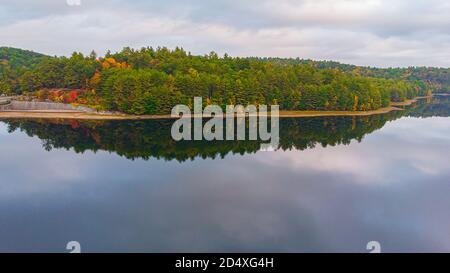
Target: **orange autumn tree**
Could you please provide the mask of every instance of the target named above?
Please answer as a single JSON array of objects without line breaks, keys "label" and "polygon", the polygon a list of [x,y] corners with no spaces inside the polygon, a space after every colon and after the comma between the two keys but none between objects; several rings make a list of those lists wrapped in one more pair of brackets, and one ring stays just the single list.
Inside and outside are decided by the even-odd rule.
[{"label": "orange autumn tree", "polygon": [[96,89],[101,81],[101,75],[103,70],[107,70],[115,68],[118,69],[127,69],[131,68],[131,66],[125,62],[117,62],[114,58],[110,57],[106,57],[108,58],[102,58],[97,60],[100,64],[101,65],[101,69],[97,69],[92,77],[88,80],[90,89],[92,89],[90,91],[94,94],[96,93]]},{"label": "orange autumn tree", "polygon": [[97,87],[100,82],[101,78],[101,75],[99,71],[96,71],[92,78],[91,78],[89,82],[91,87]]},{"label": "orange autumn tree", "polygon": [[122,68],[127,69],[125,68],[130,68],[130,65],[125,62],[117,62],[114,58],[110,57],[99,60],[101,61],[102,69],[118,68]]},{"label": "orange autumn tree", "polygon": [[[125,62],[117,62],[114,58],[110,57],[106,58],[100,59],[97,61],[100,62],[101,66],[101,70],[106,70],[114,68],[121,69],[127,69],[131,68],[131,66]],[[89,82],[91,87],[95,88],[96,87],[97,87],[101,80],[101,71],[97,70],[92,77]]]},{"label": "orange autumn tree", "polygon": [[95,94],[95,88],[97,87],[101,80],[101,70],[105,70],[111,69],[114,68],[123,69],[127,69],[131,68],[131,66],[125,62],[117,62],[114,58],[110,57],[106,58],[102,58],[97,60],[101,65],[101,69],[97,69],[91,79],[89,79],[89,86],[94,90],[92,90]]}]

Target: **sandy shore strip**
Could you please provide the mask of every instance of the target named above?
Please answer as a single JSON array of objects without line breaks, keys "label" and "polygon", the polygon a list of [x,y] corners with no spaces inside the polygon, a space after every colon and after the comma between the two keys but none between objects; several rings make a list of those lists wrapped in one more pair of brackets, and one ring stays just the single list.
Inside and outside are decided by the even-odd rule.
[{"label": "sandy shore strip", "polygon": [[296,118],[297,117],[313,117],[336,116],[369,116],[373,115],[384,114],[394,111],[400,111],[405,110],[400,108],[391,106],[392,107],[381,108],[376,110],[368,111],[280,111],[280,116],[285,118],[290,117]]},{"label": "sandy shore strip", "polygon": [[[162,119],[178,119],[178,117],[171,117],[171,115],[144,115],[140,116],[121,114],[100,114],[69,111],[5,111],[0,113],[0,119],[66,119],[89,120],[139,120]],[[280,111],[280,117],[285,118],[318,117],[327,116],[367,116],[388,113],[392,111],[400,111],[404,109],[390,106],[392,107],[381,108],[381,109],[370,111]],[[196,116],[186,116],[186,118],[191,117],[191,118]],[[222,116],[226,118],[226,115]]]}]

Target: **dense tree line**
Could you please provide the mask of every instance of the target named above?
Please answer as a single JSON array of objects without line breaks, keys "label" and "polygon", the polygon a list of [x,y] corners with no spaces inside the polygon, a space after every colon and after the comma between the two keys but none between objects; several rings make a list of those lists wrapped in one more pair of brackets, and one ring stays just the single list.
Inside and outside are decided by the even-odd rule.
[{"label": "dense tree line", "polygon": [[[195,96],[202,97],[205,104],[232,105],[244,105],[279,104],[282,110],[318,110],[357,111],[372,110],[388,106],[391,101],[400,101],[429,93],[431,87],[423,81],[370,76],[334,67],[321,67],[309,62],[284,59],[234,58],[227,55],[220,57],[214,52],[204,56],[195,56],[181,49],[153,48],[148,47],[137,50],[126,48],[114,54],[108,53],[102,58],[98,58],[94,52],[87,56],[76,52],[69,58],[65,57],[37,58],[38,60],[18,75],[3,75],[0,79],[0,92],[17,94],[34,92],[45,89],[82,89],[86,91],[78,96],[69,95],[77,101],[100,109],[135,114],[168,114],[173,106],[180,103],[190,105]],[[71,101],[61,95],[56,101]]]},{"label": "dense tree line", "polygon": [[319,61],[299,59],[263,58],[261,60],[279,63],[290,64],[309,64],[321,69],[338,69],[344,72],[370,77],[399,80],[406,80],[410,82],[419,83],[432,90],[438,93],[450,93],[450,68],[428,67],[418,67],[396,68],[387,68],[365,67],[341,63],[333,61]]}]

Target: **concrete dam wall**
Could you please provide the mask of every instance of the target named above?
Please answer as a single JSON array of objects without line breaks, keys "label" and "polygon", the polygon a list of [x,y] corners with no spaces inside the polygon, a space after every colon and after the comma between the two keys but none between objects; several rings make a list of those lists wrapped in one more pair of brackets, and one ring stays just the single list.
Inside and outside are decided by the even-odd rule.
[{"label": "concrete dam wall", "polygon": [[0,111],[65,111],[88,112],[95,112],[95,110],[87,107],[81,106],[74,107],[70,104],[56,103],[51,102],[21,101],[12,101],[8,104],[0,104]]}]

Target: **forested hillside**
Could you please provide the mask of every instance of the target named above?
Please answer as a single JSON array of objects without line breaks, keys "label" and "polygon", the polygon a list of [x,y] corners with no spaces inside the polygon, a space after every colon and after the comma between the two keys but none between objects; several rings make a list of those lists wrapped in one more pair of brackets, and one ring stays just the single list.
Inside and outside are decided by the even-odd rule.
[{"label": "forested hillside", "polygon": [[427,85],[432,89],[437,92],[445,93],[450,92],[450,68],[422,67],[394,68],[382,68],[358,66],[331,61],[320,61],[297,59],[267,58],[262,58],[261,60],[283,64],[309,64],[321,69],[338,69],[344,72],[370,77],[382,78],[386,79],[405,80],[412,82],[420,81]]},{"label": "forested hillside", "polygon": [[0,61],[2,64],[2,68],[8,66],[11,68],[30,67],[37,64],[42,60],[50,57],[45,55],[31,51],[13,48],[7,47],[0,47]]},{"label": "forested hillside", "polygon": [[27,71],[31,69],[43,60],[49,58],[48,56],[30,51],[26,50],[19,49],[7,47],[0,47],[0,93],[6,93],[8,94],[16,92],[21,92],[18,89],[18,81],[21,76]]},{"label": "forested hillside", "polygon": [[357,111],[372,110],[387,106],[392,101],[402,101],[406,99],[429,94],[432,90],[437,91],[446,83],[438,77],[432,81],[418,77],[391,76],[389,71],[377,73],[351,66],[290,59],[233,58],[227,55],[220,57],[214,52],[204,56],[194,56],[182,49],[152,48],[148,47],[137,50],[126,48],[119,52],[98,58],[94,52],[88,56],[76,52],[70,57],[47,57],[27,52],[18,55],[30,54],[29,61],[13,61],[20,66],[3,66],[2,71],[15,71],[1,74],[0,83],[0,92],[21,94],[30,93],[39,98],[69,103],[77,103],[89,105],[98,109],[119,111],[132,114],[168,114],[173,106],[180,103],[191,105],[195,96],[203,97],[205,104],[232,105],[265,104],[279,104],[282,110],[344,110]]}]

